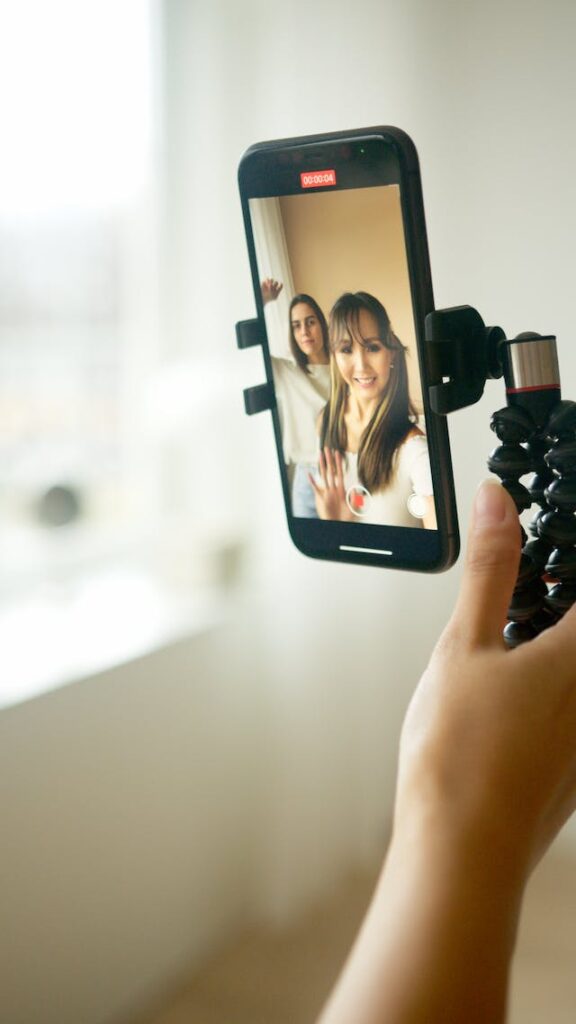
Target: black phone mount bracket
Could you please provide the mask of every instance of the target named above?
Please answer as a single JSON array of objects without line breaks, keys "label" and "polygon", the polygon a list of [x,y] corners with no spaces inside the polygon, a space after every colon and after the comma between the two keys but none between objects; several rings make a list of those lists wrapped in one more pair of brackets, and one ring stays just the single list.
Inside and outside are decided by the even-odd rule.
[{"label": "black phone mount bracket", "polygon": [[[245,389],[243,393],[245,410],[249,416],[267,410],[271,410],[275,405],[275,397],[273,387],[270,382]],[[260,345],[262,348],[264,341],[264,329],[260,320],[256,318],[236,322],[236,336],[238,348],[242,350]]]},{"label": "black phone mount bracket", "polygon": [[[425,318],[425,333],[432,377],[429,395],[433,411],[442,415],[474,403],[481,397],[486,379],[504,376],[507,405],[493,414],[490,425],[500,442],[488,457],[488,466],[512,497],[519,516],[534,504],[539,506],[526,531],[520,526],[523,544],[516,585],[510,602],[504,636],[507,646],[516,647],[553,625],[576,601],[576,402],[561,399],[560,376],[555,337],[528,332],[509,341],[499,327],[486,327],[476,310],[466,306],[433,312]],[[520,478],[532,474],[526,485]]]},{"label": "black phone mount bracket", "polygon": [[425,335],[430,363],[430,378],[429,395],[432,408],[437,414],[444,415],[475,403],[482,396],[486,380],[504,377],[508,404],[527,407],[538,426],[544,424],[552,407],[560,398],[560,379],[555,336],[549,335],[544,336],[531,332],[523,333],[512,339],[507,339],[502,328],[485,326],[480,314],[471,306],[461,306],[433,312],[425,316]]},{"label": "black phone mount bracket", "polygon": [[430,364],[430,379],[437,381],[429,386],[429,397],[434,412],[444,415],[475,403],[481,398],[487,378],[500,378],[504,374],[500,347],[506,336],[500,327],[486,327],[479,313],[469,305],[430,312],[425,318],[425,336]]}]

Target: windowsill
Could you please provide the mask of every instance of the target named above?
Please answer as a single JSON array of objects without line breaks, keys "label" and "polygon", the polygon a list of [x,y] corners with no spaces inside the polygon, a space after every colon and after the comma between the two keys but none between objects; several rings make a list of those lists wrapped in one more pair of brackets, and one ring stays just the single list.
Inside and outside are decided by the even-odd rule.
[{"label": "windowsill", "polygon": [[25,596],[0,605],[0,710],[19,704],[47,692],[138,658],[190,634],[205,630],[222,619],[226,604],[226,590],[222,583],[207,581],[196,587],[174,587],[144,568],[116,564],[80,575],[61,584],[38,586]]}]

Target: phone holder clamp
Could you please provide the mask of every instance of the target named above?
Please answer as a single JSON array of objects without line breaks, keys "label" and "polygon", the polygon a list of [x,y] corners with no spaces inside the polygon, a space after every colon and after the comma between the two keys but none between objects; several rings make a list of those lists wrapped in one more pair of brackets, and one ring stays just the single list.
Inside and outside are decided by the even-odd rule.
[{"label": "phone holder clamp", "polygon": [[469,305],[434,311],[425,317],[425,335],[431,362],[431,379],[437,382],[429,386],[429,395],[432,408],[437,414],[444,415],[475,403],[482,397],[486,380],[504,377],[507,400],[510,406],[520,406],[528,410],[536,427],[542,427],[547,421],[553,407],[560,399],[560,378],[555,335],[543,336],[530,331],[508,340],[500,327],[486,327],[478,311]]},{"label": "phone holder clamp", "polygon": [[444,415],[475,403],[481,398],[487,378],[500,378],[503,373],[501,346],[506,337],[500,327],[486,327],[479,313],[472,306],[460,306],[432,312],[425,317],[425,336],[431,363],[431,377],[438,382],[429,386],[429,395],[432,407],[437,414]]},{"label": "phone holder clamp", "polygon": [[[488,468],[498,476],[515,503],[519,516],[535,503],[539,507],[525,531],[521,525],[523,547],[518,576],[509,609],[504,637],[509,648],[518,646],[554,624],[576,601],[576,402],[561,400],[560,377],[555,337],[527,332],[509,341],[499,327],[487,328],[474,308],[465,306],[430,313],[425,319],[425,335],[430,347],[432,374],[442,382],[430,385],[429,394],[433,411],[443,415],[476,402],[482,395],[486,379],[504,376],[507,405],[493,414],[490,426],[501,442],[489,455]],[[532,478],[524,485],[520,479],[530,473]]]},{"label": "phone holder clamp", "polygon": [[[270,382],[245,389],[243,393],[245,410],[248,415],[253,415],[263,411],[270,410],[275,407],[275,396],[273,387]],[[259,345],[263,347],[264,335],[260,319],[254,318],[237,322],[236,329],[237,347],[242,350]]]}]

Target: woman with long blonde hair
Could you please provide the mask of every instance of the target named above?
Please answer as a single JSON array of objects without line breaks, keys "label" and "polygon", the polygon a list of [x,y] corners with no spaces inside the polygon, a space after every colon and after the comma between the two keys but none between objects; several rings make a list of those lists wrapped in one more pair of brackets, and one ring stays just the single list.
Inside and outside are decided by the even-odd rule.
[{"label": "woman with long blonde hair", "polygon": [[331,390],[329,401],[319,415],[320,456],[317,476],[309,474],[319,518],[392,525],[437,528],[426,437],[417,424],[417,416],[409,397],[405,347],[394,333],[387,312],[377,298],[365,292],[342,294],[330,312]]}]

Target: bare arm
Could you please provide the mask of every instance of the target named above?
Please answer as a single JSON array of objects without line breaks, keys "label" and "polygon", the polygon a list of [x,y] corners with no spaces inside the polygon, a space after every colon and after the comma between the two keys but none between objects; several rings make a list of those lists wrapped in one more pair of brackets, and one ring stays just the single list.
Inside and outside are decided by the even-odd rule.
[{"label": "bare arm", "polygon": [[456,608],[413,697],[402,732],[393,836],[383,871],[359,937],[319,1024],[500,1024],[505,1020],[508,982],[521,903],[528,876],[576,805],[576,609],[537,639],[515,651],[505,652],[501,632],[517,569],[520,542],[516,509],[500,486],[491,481],[479,489],[462,587]]}]

